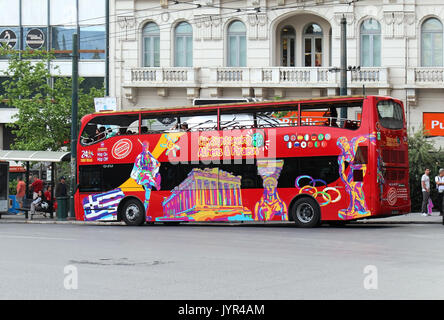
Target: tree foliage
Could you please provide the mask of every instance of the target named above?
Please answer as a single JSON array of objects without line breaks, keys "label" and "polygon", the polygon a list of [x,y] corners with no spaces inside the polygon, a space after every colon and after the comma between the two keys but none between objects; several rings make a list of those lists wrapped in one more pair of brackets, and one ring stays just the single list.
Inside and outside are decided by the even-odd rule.
[{"label": "tree foliage", "polygon": [[438,173],[439,168],[444,167],[444,154],[441,149],[437,149],[432,141],[424,135],[423,130],[414,131],[412,130],[409,135],[408,143],[409,145],[409,176],[410,192],[412,204],[412,211],[421,211],[422,196],[420,180],[426,168],[430,169],[432,199],[436,199],[436,188],[434,188],[434,178]]},{"label": "tree foliage", "polygon": [[[70,140],[71,130],[72,78],[53,75],[59,70],[53,65],[54,54],[42,51],[27,51],[20,53],[0,48],[0,55],[9,55],[9,64],[4,76],[9,79],[2,83],[4,93],[0,98],[10,107],[17,108],[18,112],[13,119],[15,123],[9,124],[17,138],[12,146],[13,149],[22,150],[45,150],[58,151],[65,147],[69,150],[71,145],[65,142]],[[80,88],[78,93],[79,101],[77,124],[83,115],[94,112],[94,97],[100,97],[104,95],[104,89],[91,88],[88,93]],[[49,70],[48,66],[52,66],[53,72]],[[79,78],[79,86],[83,79]]]}]

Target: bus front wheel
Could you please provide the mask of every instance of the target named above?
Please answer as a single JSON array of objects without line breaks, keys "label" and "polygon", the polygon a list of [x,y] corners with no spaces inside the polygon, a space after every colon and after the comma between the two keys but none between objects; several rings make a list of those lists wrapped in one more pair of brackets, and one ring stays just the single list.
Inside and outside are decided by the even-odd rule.
[{"label": "bus front wheel", "polygon": [[127,225],[134,226],[139,226],[144,224],[145,220],[145,214],[144,209],[140,202],[136,200],[132,199],[129,199],[123,206],[121,212],[121,216],[123,220]]},{"label": "bus front wheel", "polygon": [[320,211],[318,204],[313,198],[304,197],[299,199],[293,204],[292,209],[293,220],[294,220],[297,226],[309,228],[319,226],[321,216]]}]

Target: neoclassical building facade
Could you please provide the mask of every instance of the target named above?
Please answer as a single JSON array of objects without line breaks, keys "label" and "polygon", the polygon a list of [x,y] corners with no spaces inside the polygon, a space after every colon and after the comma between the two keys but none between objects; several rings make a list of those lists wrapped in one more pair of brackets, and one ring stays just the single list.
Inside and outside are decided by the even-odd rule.
[{"label": "neoclassical building facade", "polygon": [[[347,23],[347,64],[361,69],[348,72],[348,94],[363,94],[388,95],[404,100],[406,108],[406,118],[410,127],[418,129],[423,125],[423,114],[437,113],[437,122],[444,117],[444,3],[440,0],[255,0],[199,0],[195,1],[139,0],[116,0],[111,2],[110,56],[111,87],[109,94],[116,97],[120,109],[147,108],[157,106],[190,105],[194,98],[231,98],[248,97],[261,99],[317,97],[338,95],[340,82],[339,73],[333,71],[340,66],[340,20],[345,16]],[[444,146],[444,136],[432,138],[440,145]]]}]

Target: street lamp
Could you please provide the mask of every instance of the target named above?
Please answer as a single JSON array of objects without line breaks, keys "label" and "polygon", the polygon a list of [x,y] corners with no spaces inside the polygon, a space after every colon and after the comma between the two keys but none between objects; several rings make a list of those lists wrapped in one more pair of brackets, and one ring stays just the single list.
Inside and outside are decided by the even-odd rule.
[{"label": "street lamp", "polygon": [[[358,72],[362,69],[361,68],[360,66],[348,66],[345,70],[346,73],[348,71],[353,72]],[[347,95],[347,83],[343,84],[341,82],[341,94],[339,95]],[[329,72],[335,72],[333,73],[341,72],[342,70],[341,68],[337,67],[333,67],[328,69]]]},{"label": "street lamp", "polygon": [[359,66],[348,66],[347,71],[354,71],[352,72],[360,71],[361,67]]},{"label": "street lamp", "polygon": [[[361,67],[359,66],[348,66],[346,69],[345,66],[344,62],[343,60],[341,64],[341,68],[335,67],[330,68],[328,71],[331,72],[340,72],[341,74],[340,95],[343,96],[347,95],[347,71],[354,72],[360,71]],[[343,107],[340,110],[340,118],[342,119],[346,119],[347,117],[347,109]]]}]

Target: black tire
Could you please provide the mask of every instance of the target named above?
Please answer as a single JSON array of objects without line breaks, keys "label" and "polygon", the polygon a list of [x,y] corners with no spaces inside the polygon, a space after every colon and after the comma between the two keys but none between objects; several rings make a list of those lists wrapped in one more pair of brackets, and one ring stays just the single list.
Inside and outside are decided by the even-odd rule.
[{"label": "black tire", "polygon": [[321,220],[321,216],[320,209],[318,203],[314,199],[307,197],[303,197],[295,201],[295,202],[292,206],[291,211],[293,219],[298,227],[312,228],[320,225]]},{"label": "black tire", "polygon": [[145,212],[144,208],[140,202],[140,201],[133,199],[129,199],[131,200],[126,201],[124,205],[122,206],[121,211],[121,217],[122,219],[127,225],[132,226],[139,226],[144,224],[145,222]]}]

